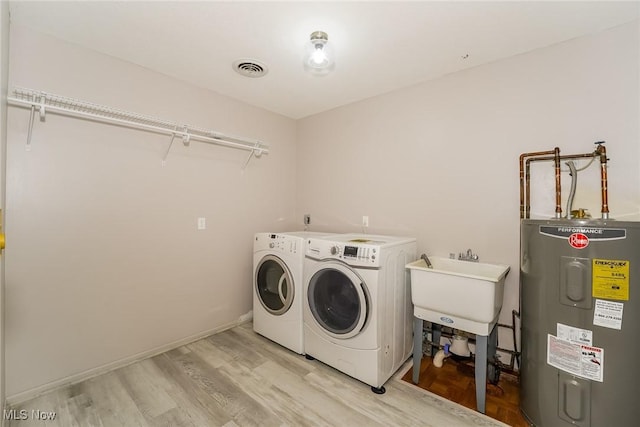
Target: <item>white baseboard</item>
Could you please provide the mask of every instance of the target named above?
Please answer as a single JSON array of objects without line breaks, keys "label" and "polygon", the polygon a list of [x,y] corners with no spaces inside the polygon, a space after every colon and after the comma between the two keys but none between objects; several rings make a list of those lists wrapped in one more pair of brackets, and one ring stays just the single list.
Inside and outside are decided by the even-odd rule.
[{"label": "white baseboard", "polygon": [[[243,315],[240,319],[229,323],[167,344],[159,347],[130,356],[77,374],[71,375],[13,395],[7,396],[4,409],[9,409],[14,406],[59,388],[78,383],[129,365],[144,359],[150,358],[181,346],[186,345],[206,337],[234,327],[247,322],[247,315]],[[0,421],[0,425],[4,424]]]}]

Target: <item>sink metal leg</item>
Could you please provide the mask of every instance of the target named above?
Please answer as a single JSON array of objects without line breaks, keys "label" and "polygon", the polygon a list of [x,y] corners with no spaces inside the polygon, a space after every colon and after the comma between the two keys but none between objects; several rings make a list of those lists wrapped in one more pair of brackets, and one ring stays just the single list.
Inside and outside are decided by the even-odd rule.
[{"label": "sink metal leg", "polygon": [[487,364],[488,360],[494,361],[497,349],[497,326],[494,326],[488,337],[486,336],[476,335],[475,377],[476,389],[477,410],[482,413],[485,413],[486,401]]},{"label": "sink metal leg", "polygon": [[420,369],[422,356],[422,349],[423,327],[423,320],[416,317],[414,317],[413,326],[414,339],[413,358],[413,371],[412,380],[414,384],[418,384],[419,382]]},{"label": "sink metal leg", "polygon": [[482,413],[485,413],[486,393],[487,365],[487,336],[476,335],[476,344],[475,367],[475,378],[476,392],[477,410]]}]

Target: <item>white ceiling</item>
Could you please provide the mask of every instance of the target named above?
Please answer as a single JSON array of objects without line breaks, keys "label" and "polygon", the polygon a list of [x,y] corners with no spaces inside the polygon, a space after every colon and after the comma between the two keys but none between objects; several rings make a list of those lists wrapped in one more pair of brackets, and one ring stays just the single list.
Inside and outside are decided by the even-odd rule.
[{"label": "white ceiling", "polygon": [[[282,2],[260,1],[174,1],[170,2],[136,1],[90,1],[58,2],[11,1],[11,21],[57,37],[137,64],[265,109],[296,119],[441,76],[619,25],[639,18],[639,1],[570,1],[560,2],[538,1],[465,2],[455,1],[352,1],[288,1]],[[314,30],[326,31],[335,50],[336,66],[332,73],[323,77],[309,75],[303,68],[304,45]],[[235,73],[231,63],[240,58],[255,59],[267,65],[269,74],[261,78],[248,78]]]}]

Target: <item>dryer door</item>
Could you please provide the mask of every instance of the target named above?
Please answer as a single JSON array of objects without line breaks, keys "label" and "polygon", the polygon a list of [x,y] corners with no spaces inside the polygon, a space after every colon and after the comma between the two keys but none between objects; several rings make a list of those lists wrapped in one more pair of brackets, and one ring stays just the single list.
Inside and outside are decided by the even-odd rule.
[{"label": "dryer door", "polygon": [[282,315],[291,307],[295,294],[294,289],[295,285],[290,272],[285,263],[279,257],[272,255],[267,255],[261,259],[256,269],[255,284],[257,296],[265,309],[270,313],[274,315]]},{"label": "dryer door", "polygon": [[342,339],[350,338],[360,333],[365,324],[369,308],[366,288],[360,276],[353,270],[344,264],[337,262],[329,261],[325,262],[318,262],[313,270],[309,273],[310,278],[307,290],[307,297],[310,310],[316,322],[328,335]]}]

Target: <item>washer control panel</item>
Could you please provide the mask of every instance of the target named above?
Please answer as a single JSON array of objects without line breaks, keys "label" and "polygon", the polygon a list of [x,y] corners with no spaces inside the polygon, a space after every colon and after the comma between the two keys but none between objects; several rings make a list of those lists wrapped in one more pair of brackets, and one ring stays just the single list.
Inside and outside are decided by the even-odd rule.
[{"label": "washer control panel", "polygon": [[375,245],[360,243],[347,243],[331,241],[332,240],[316,239],[307,239],[306,256],[315,259],[337,259],[343,261],[349,265],[355,266],[380,267],[380,247]]}]

